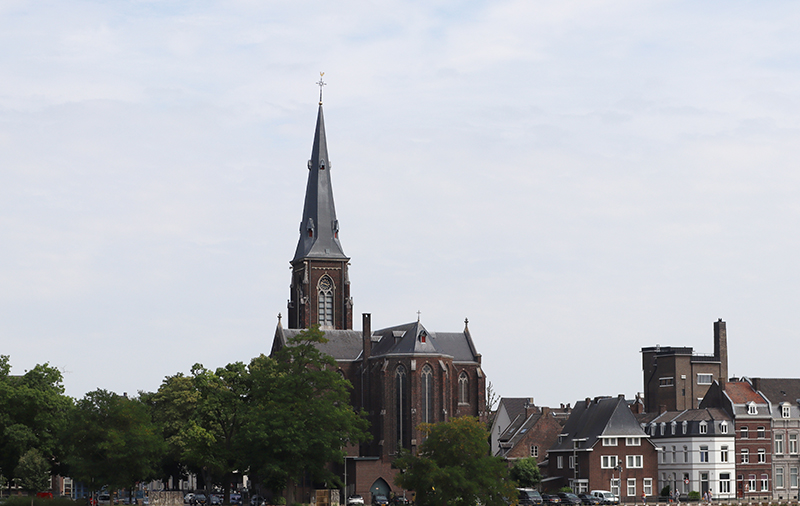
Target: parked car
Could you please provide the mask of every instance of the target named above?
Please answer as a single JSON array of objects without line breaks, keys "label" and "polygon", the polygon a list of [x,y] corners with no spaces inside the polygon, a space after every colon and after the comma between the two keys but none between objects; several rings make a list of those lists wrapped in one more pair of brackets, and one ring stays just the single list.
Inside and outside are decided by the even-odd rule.
[{"label": "parked car", "polygon": [[525,506],[534,505],[539,506],[543,504],[543,499],[541,494],[536,490],[528,488],[518,488],[518,504]]},{"label": "parked car", "polygon": [[355,494],[348,497],[347,501],[347,505],[350,506],[362,506],[365,504],[362,496],[357,494]]},{"label": "parked car", "polygon": [[404,496],[396,495],[391,498],[390,503],[394,506],[406,506],[410,504],[409,500]]},{"label": "parked car", "polygon": [[591,494],[599,498],[603,501],[602,504],[607,505],[615,505],[619,504],[619,497],[615,495],[609,491],[605,490],[592,490]]},{"label": "parked car", "polygon": [[184,503],[187,504],[191,503],[192,499],[194,499],[195,495],[195,494],[190,492],[184,495]]},{"label": "parked car", "polygon": [[578,496],[573,493],[563,492],[559,492],[558,495],[561,500],[562,504],[576,506],[582,504],[581,500]]},{"label": "parked car", "polygon": [[208,500],[205,494],[201,493],[195,493],[194,498],[195,504],[203,505],[207,505]]},{"label": "parked car", "polygon": [[602,499],[587,493],[582,493],[577,495],[581,500],[584,505],[592,506],[596,506],[602,504]]},{"label": "parked car", "polygon": [[250,501],[250,505],[253,506],[259,506],[263,505],[266,501],[264,497],[261,496],[256,494],[256,495],[251,496]]},{"label": "parked car", "polygon": [[389,502],[386,496],[382,495],[373,495],[372,500],[372,505],[375,506],[388,506]]},{"label": "parked car", "polygon": [[560,498],[556,495],[548,494],[541,494],[544,502],[544,504],[557,505],[559,505],[561,502]]}]

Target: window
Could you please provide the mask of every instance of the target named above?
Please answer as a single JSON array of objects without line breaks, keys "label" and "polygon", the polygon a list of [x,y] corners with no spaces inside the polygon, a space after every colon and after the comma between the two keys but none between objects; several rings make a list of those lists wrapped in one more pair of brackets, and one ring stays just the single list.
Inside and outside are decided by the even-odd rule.
[{"label": "window", "polygon": [[784,467],[775,467],[774,484],[774,488],[785,488],[784,479]]},{"label": "window", "polygon": [[766,427],[760,426],[758,427],[757,428],[757,438],[762,439],[763,439],[766,437],[766,433],[765,428]]},{"label": "window", "polygon": [[642,468],[643,466],[642,462],[643,462],[643,455],[627,455],[626,458],[626,466],[628,469],[635,468]]},{"label": "window", "polygon": [[683,447],[683,461],[684,463],[688,463],[689,461],[689,453],[688,448],[685,444]]},{"label": "window", "polygon": [[616,446],[618,445],[617,438],[615,437],[607,437],[609,438],[602,438],[603,446]]},{"label": "window", "polygon": [[422,393],[422,423],[433,423],[433,393],[432,368],[427,364],[423,367],[421,376],[422,382],[421,381]]},{"label": "window", "polygon": [[724,445],[722,447],[721,445],[720,457],[720,461],[723,462],[728,462],[729,460],[728,446]]},{"label": "window", "polygon": [[793,455],[798,453],[798,435],[796,434],[789,434],[789,453]]},{"label": "window", "polygon": [[660,433],[661,435],[665,435],[666,433],[665,429],[666,425],[663,421],[661,424],[660,422]]},{"label": "window", "polygon": [[562,469],[563,467],[563,456],[559,456],[561,455],[557,456],[557,467],[558,469]]},{"label": "window", "polygon": [[790,487],[793,488],[798,488],[798,468],[796,467],[791,467],[790,470]]},{"label": "window", "polygon": [[720,473],[719,478],[719,492],[723,494],[727,494],[731,492],[730,481],[730,473]]},{"label": "window", "polygon": [[531,457],[538,458],[539,454],[538,449],[538,445],[531,445],[530,450],[530,455]]},{"label": "window", "polygon": [[627,481],[627,495],[630,497],[635,497],[636,495],[636,479],[634,478],[628,478]]},{"label": "window", "polygon": [[775,453],[781,456],[784,452],[784,434],[775,434]]},{"label": "window", "polygon": [[755,404],[752,401],[747,404],[748,414],[751,415],[756,415],[757,413],[757,409]]},{"label": "window", "polygon": [[741,439],[748,439],[749,437],[749,431],[748,427],[741,427],[741,431],[740,429],[741,435]]},{"label": "window", "polygon": [[700,456],[700,461],[701,463],[705,463],[709,462],[709,455],[708,446],[706,445],[701,445],[699,454]]},{"label": "window", "polygon": [[697,374],[697,384],[700,385],[711,385],[713,380],[713,378],[712,374]]},{"label": "window", "polygon": [[333,312],[333,296],[334,286],[332,278],[326,274],[320,278],[317,286],[318,292],[318,322],[321,328],[333,328],[334,315]]},{"label": "window", "polygon": [[466,372],[462,372],[459,377],[458,381],[459,393],[459,404],[469,404],[469,391],[468,387],[469,383],[467,374]]},{"label": "window", "polygon": [[618,456],[604,455],[601,458],[601,468],[607,469],[611,469],[617,466],[618,460]]},{"label": "window", "polygon": [[395,375],[396,390],[395,395],[396,427],[396,439],[399,443],[399,447],[405,447],[409,430],[410,424],[408,408],[407,388],[407,374],[404,365],[399,365],[396,370]]},{"label": "window", "polygon": [[652,483],[652,478],[643,478],[643,492],[646,496],[650,496],[653,494]]},{"label": "window", "polygon": [[671,435],[675,435],[676,431],[676,425],[677,425],[675,421],[672,421],[670,425],[670,431]]},{"label": "window", "polygon": [[756,476],[755,474],[751,474],[750,476],[749,474],[749,479],[748,486],[750,491],[753,492],[757,491],[756,484]]},{"label": "window", "polygon": [[769,479],[767,474],[762,474],[761,477],[761,484],[760,482],[761,487],[760,490],[763,491],[768,491],[769,489]]},{"label": "window", "polygon": [[758,449],[758,463],[765,463],[766,461],[766,456],[765,449]]},{"label": "window", "polygon": [[683,421],[682,424],[682,434],[686,434],[687,433],[688,423],[687,421]]},{"label": "window", "polygon": [[699,433],[702,434],[706,434],[708,431],[708,425],[705,421],[701,421],[699,425]]},{"label": "window", "polygon": [[610,492],[613,494],[618,496],[620,493],[620,479],[618,478],[614,478],[616,479],[611,479],[610,484]]},{"label": "window", "polygon": [[781,410],[782,418],[790,418],[791,411],[790,406],[789,404],[784,404],[781,406]]},{"label": "window", "polygon": [[672,463],[677,462],[676,450],[676,446],[672,446]]},{"label": "window", "polygon": [[728,426],[727,422],[724,421],[720,423],[720,433],[723,434],[727,434],[728,432]]},{"label": "window", "polygon": [[568,465],[569,469],[574,469],[575,464],[574,460],[574,456],[569,456],[568,459]]},{"label": "window", "polygon": [[741,451],[741,463],[749,463],[749,449],[743,448]]},{"label": "window", "polygon": [[630,438],[626,438],[626,446],[640,446],[641,444],[641,438],[637,437],[628,437]]},{"label": "window", "polygon": [[674,378],[672,377],[664,377],[659,379],[659,387],[669,387],[674,386]]}]

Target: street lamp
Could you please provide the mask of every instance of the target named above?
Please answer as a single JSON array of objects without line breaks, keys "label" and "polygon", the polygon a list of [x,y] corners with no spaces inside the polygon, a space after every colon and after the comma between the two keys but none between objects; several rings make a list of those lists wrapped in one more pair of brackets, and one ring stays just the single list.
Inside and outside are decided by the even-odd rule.
[{"label": "street lamp", "polygon": [[614,493],[613,489],[614,475],[613,471],[617,471],[619,473],[619,477],[617,481],[617,490],[616,497],[618,502],[621,502],[621,479],[623,468],[619,463],[612,469],[612,493]]}]

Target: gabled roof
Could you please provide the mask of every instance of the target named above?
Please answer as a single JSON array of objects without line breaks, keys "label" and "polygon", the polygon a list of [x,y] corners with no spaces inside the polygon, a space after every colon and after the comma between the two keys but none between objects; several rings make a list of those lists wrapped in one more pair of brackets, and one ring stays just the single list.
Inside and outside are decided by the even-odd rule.
[{"label": "gabled roof", "polygon": [[724,390],[725,394],[734,405],[742,405],[751,402],[758,404],[766,404],[766,400],[753,388],[751,384],[745,381],[737,381],[733,382],[726,382],[724,385]]},{"label": "gabled roof", "polygon": [[500,435],[499,441],[501,450],[500,455],[507,453],[507,451],[515,447],[525,434],[537,424],[543,415],[540,409],[526,417],[524,412],[518,415],[505,431]]},{"label": "gabled roof", "polygon": [[[357,359],[363,351],[362,332],[354,330],[325,330],[324,335],[328,342],[317,345],[317,349],[339,361],[352,361]],[[279,321],[275,334],[272,347],[272,353],[285,346],[290,338],[296,336],[305,329],[284,329]]]},{"label": "gabled roof", "polygon": [[563,430],[565,437],[553,447],[553,450],[573,450],[573,440],[583,440],[580,448],[592,448],[601,437],[649,437],[642,429],[627,404],[623,395],[615,398],[605,397],[576,403],[568,420]]},{"label": "gabled roof", "polygon": [[500,399],[498,406],[498,411],[504,407],[509,418],[512,422],[519,414],[524,414],[526,405],[533,402],[531,398],[516,398],[504,397]]}]

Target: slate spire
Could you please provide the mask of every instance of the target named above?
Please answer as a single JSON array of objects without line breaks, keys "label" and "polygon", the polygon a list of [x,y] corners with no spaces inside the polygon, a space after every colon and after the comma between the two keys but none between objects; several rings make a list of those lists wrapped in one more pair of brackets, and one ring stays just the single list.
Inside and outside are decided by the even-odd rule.
[{"label": "slate spire", "polygon": [[327,147],[322,104],[320,100],[311,157],[308,163],[309,172],[302,220],[300,226],[300,237],[293,261],[310,258],[325,259],[349,259],[344,253],[338,237],[339,225],[336,217],[330,172],[331,168]]}]

